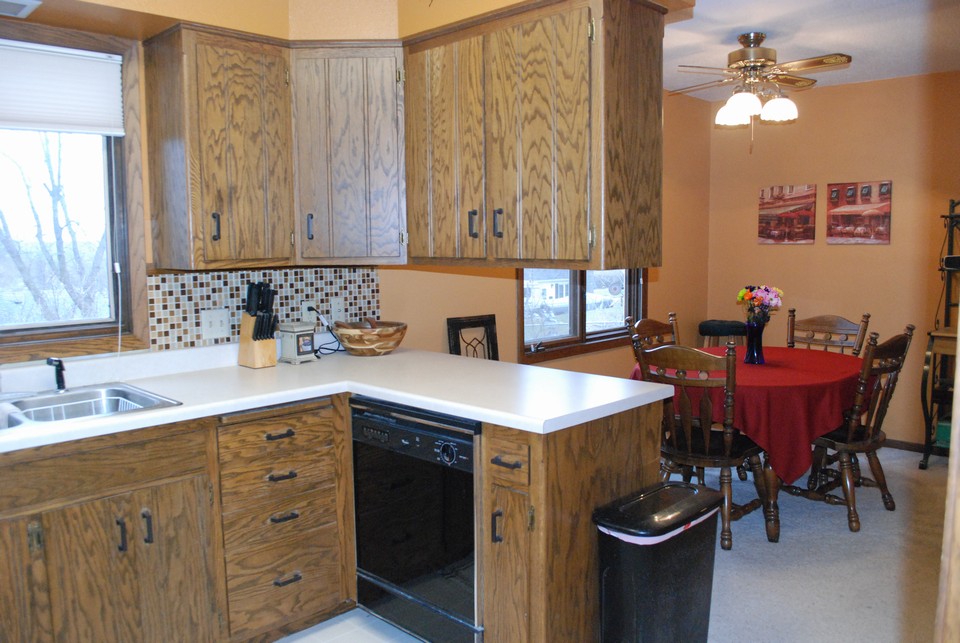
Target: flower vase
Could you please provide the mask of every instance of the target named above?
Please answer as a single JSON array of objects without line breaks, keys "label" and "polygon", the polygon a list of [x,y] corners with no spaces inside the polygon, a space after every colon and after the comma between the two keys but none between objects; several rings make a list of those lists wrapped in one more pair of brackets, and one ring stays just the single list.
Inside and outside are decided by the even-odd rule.
[{"label": "flower vase", "polygon": [[746,321],[746,347],[744,363],[749,364],[764,364],[762,337],[765,326],[765,322],[759,321]]}]

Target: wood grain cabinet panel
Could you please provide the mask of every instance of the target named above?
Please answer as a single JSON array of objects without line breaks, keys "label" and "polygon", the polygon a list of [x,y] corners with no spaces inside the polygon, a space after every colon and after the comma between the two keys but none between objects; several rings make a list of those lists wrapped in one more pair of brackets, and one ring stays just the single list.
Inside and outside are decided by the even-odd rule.
[{"label": "wood grain cabinet panel", "polygon": [[144,42],[148,109],[148,141],[154,156],[150,168],[155,267],[166,269],[201,269],[281,265],[290,264],[293,254],[291,115],[288,50],[280,45],[221,34],[211,30],[178,26]]},{"label": "wood grain cabinet panel", "polygon": [[[0,520],[0,637],[4,641],[129,641],[216,640],[224,638],[222,573],[218,573],[219,533],[213,488],[207,471],[189,474],[190,464],[181,469],[171,463],[167,479],[150,480],[150,467],[146,467],[142,486],[124,492],[109,494],[116,483],[110,481],[110,462],[124,461],[128,455],[150,453],[149,442],[96,450],[97,458],[70,462],[65,455],[54,458],[69,479],[72,467],[103,478],[104,497],[76,502],[33,499],[43,511]],[[6,514],[30,512],[30,505],[6,507]],[[130,487],[136,477],[127,473],[120,485]],[[81,489],[81,495],[97,495],[90,486]],[[135,458],[126,459],[135,472]]]},{"label": "wood grain cabinet panel", "polygon": [[[598,269],[629,268],[659,265],[662,149],[660,122],[661,102],[662,10],[643,3],[612,0],[569,0],[523,12],[514,12],[407,40],[407,120],[408,208],[412,238],[409,258],[422,263],[458,263]],[[465,239],[463,230],[482,234],[484,244]],[[482,200],[474,226],[471,208]],[[478,123],[483,144],[473,142]],[[475,105],[484,106],[479,118],[472,115]],[[477,158],[483,158],[483,171],[473,168]],[[477,42],[483,48],[477,60]]]},{"label": "wood grain cabinet panel", "polygon": [[348,439],[348,428],[330,400],[319,400],[221,418],[218,438],[223,509],[222,515],[231,637],[235,640],[264,635],[294,623],[312,623],[353,603],[356,595],[351,539],[344,539],[343,529],[352,529],[352,514],[345,516],[347,486],[352,478],[343,469],[344,446]]},{"label": "wood grain cabinet panel", "polygon": [[339,263],[389,264],[405,262],[407,248],[401,241],[401,233],[406,230],[403,184],[403,93],[399,78],[402,52],[399,47],[294,48],[293,53],[293,82],[296,176],[296,195],[298,262],[306,264]]}]

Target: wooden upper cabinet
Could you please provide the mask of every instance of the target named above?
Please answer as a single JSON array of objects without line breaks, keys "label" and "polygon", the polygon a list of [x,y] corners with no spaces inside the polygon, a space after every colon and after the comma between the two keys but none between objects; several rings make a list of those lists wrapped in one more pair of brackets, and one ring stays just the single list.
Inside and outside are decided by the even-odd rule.
[{"label": "wooden upper cabinet", "polygon": [[[569,0],[519,13],[513,11],[407,40],[407,122],[408,208],[411,233],[410,259],[425,263],[443,263],[453,258],[462,263],[527,267],[550,266],[586,269],[630,268],[659,265],[662,154],[661,109],[663,12],[651,5],[623,0]],[[473,141],[474,127],[482,128],[482,143]],[[482,210],[473,218],[474,203],[482,202]],[[481,158],[482,172],[473,168]]]},{"label": "wooden upper cabinet", "polygon": [[297,48],[293,50],[293,77],[296,178],[296,225],[298,245],[298,263],[348,263],[381,264],[404,263],[407,251],[400,237],[406,228],[403,188],[403,93],[399,78],[403,52],[397,47]]},{"label": "wooden upper cabinet", "polygon": [[293,254],[292,236],[291,101],[287,48],[278,45],[179,26],[145,42],[146,86],[154,249],[154,266],[163,269],[198,269],[287,265]]},{"label": "wooden upper cabinet", "polygon": [[475,37],[411,54],[407,62],[407,163],[408,215],[410,242],[408,253],[411,257],[482,258],[486,256],[486,238],[484,222],[483,164],[484,154],[483,38]]}]

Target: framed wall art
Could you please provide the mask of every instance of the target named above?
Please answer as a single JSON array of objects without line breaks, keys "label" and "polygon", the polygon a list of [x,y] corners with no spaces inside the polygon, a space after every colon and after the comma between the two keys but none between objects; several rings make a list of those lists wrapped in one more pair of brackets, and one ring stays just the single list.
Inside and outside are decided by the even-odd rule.
[{"label": "framed wall art", "polygon": [[813,244],[815,239],[816,185],[810,184],[780,185],[761,188],[759,196],[758,239],[759,244]]},{"label": "framed wall art", "polygon": [[885,245],[890,244],[892,181],[871,181],[866,182],[832,183],[828,184],[826,212],[827,220],[827,244],[864,244]]}]

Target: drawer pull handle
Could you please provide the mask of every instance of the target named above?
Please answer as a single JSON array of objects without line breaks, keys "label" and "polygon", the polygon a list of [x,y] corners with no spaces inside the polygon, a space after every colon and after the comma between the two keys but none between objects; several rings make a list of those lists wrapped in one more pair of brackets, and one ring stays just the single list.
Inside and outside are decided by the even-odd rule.
[{"label": "drawer pull handle", "polygon": [[303,578],[302,574],[298,571],[299,572],[295,572],[286,579],[282,578],[278,578],[273,581],[273,584],[277,587],[282,587],[298,582]]},{"label": "drawer pull handle", "polygon": [[276,482],[293,479],[299,476],[295,470],[291,470],[286,474],[274,474],[272,473],[268,475],[267,480],[271,482]]},{"label": "drawer pull handle", "polygon": [[476,224],[477,224],[478,210],[474,209],[468,211],[468,236],[471,238],[479,238],[479,233]]},{"label": "drawer pull handle", "polygon": [[314,240],[313,224],[314,220],[314,213],[308,213],[306,223],[307,221],[307,240]]},{"label": "drawer pull handle", "polygon": [[301,514],[295,510],[284,515],[278,516],[272,516],[268,519],[273,524],[278,524],[282,523],[299,518]]},{"label": "drawer pull handle", "polygon": [[493,512],[491,516],[491,534],[493,543],[498,543],[503,542],[503,536],[498,533],[498,519],[503,517],[503,510],[498,510]]},{"label": "drawer pull handle", "polygon": [[523,465],[521,461],[508,462],[504,461],[501,455],[497,455],[491,460],[491,464],[505,468],[513,470],[517,469],[521,469]]},{"label": "drawer pull handle", "polygon": [[211,237],[211,241],[219,241],[221,238],[221,214],[218,212],[214,212],[211,214],[214,224],[214,231]]},{"label": "drawer pull handle", "polygon": [[128,550],[127,537],[127,532],[126,523],[123,518],[116,519],[116,524],[119,528],[120,534],[120,541],[118,545],[118,551],[122,552],[126,552]]},{"label": "drawer pull handle", "polygon": [[148,509],[144,509],[141,514],[141,516],[145,523],[146,534],[144,539],[144,543],[149,544],[155,543],[154,542],[153,518],[151,513]]},{"label": "drawer pull handle", "polygon": [[270,433],[265,434],[265,441],[274,441],[293,437],[297,434],[292,428],[288,428],[287,430],[281,433],[270,434]]},{"label": "drawer pull handle", "polygon": [[502,227],[504,212],[503,208],[497,208],[493,210],[493,235],[497,238],[503,238],[504,235]]}]

